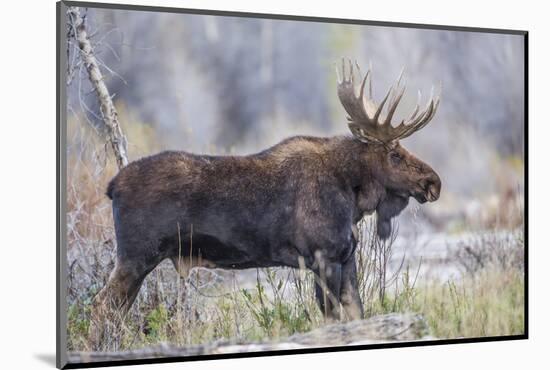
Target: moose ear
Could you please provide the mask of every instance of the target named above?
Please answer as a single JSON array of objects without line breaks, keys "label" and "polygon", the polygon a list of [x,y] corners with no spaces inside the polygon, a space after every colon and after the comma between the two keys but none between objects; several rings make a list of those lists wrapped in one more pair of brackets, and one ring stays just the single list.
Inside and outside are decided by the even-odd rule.
[{"label": "moose ear", "polygon": [[396,148],[400,147],[399,141],[395,140],[387,144],[388,147],[392,150],[396,149]]}]

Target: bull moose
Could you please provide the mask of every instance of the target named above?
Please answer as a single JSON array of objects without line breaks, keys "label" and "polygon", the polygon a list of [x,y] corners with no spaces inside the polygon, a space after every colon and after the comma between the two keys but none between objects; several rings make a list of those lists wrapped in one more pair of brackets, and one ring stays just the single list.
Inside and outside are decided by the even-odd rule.
[{"label": "bull moose", "polygon": [[422,203],[439,199],[441,180],[432,168],[402,147],[399,142],[427,125],[436,113],[441,98],[432,96],[423,110],[419,109],[420,99],[411,115],[395,126],[391,122],[405,90],[400,77],[378,104],[372,98],[372,74],[370,70],[363,77],[360,86],[355,85],[354,64],[342,61],[342,75],[337,71],[337,95],[348,116],[347,121],[352,136],[320,137],[297,136],[289,138],[259,153],[243,156],[222,156],[198,155],[180,151],[167,151],[132,162],[118,173],[108,185],[107,196],[111,199],[117,243],[116,264],[107,283],[94,300],[92,323],[96,328],[102,326],[101,320],[114,311],[126,312],[133,303],[145,277],[163,260],[171,259],[178,272],[184,277],[193,266],[229,269],[238,269],[283,266],[298,268],[302,264],[316,274],[316,297],[322,312],[330,319],[355,319],[364,316],[358,288],[356,268],[354,226],[365,214],[377,213],[377,235],[384,240],[391,234],[391,220],[407,206],[410,196]]}]

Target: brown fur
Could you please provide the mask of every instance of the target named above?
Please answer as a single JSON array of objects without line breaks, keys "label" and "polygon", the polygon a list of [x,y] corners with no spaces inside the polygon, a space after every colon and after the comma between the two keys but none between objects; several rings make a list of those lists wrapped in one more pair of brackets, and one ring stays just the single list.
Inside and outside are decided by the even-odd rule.
[{"label": "brown fur", "polygon": [[[435,171],[398,145],[367,144],[351,137],[318,138],[314,137],[293,137],[257,154],[246,156],[216,156],[198,155],[182,152],[165,152],[133,162],[123,169],[109,184],[107,194],[112,199],[117,243],[117,258],[116,267],[107,285],[98,296],[94,326],[108,310],[126,310],[132,303],[145,276],[165,258],[176,262],[181,255],[203,258],[208,267],[239,268],[278,266],[299,267],[300,259],[324,281],[325,289],[317,284],[317,297],[322,310],[330,317],[358,318],[363,314],[358,292],[354,251],[356,242],[352,230],[355,224],[365,214],[377,213],[379,237],[387,238],[391,230],[391,219],[399,214],[412,195],[421,203],[438,199],[441,183]],[[187,271],[190,263],[174,263],[181,272]],[[327,300],[327,289],[336,300]],[[192,239],[192,243],[180,243]]]}]

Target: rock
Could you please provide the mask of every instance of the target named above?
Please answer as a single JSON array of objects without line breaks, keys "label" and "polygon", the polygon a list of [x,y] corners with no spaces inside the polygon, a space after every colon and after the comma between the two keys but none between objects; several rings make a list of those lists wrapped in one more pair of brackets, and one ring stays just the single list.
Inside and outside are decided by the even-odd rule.
[{"label": "rock", "polygon": [[291,342],[296,343],[304,344],[308,346],[329,346],[346,345],[367,342],[407,341],[423,339],[429,335],[428,327],[425,321],[421,315],[413,314],[386,314],[372,317],[366,320],[359,320],[346,323],[342,323],[325,326],[306,333],[294,335],[289,338]]},{"label": "rock", "polygon": [[166,357],[180,357],[210,354],[220,354],[297,349],[306,348],[357,345],[380,343],[435,339],[430,337],[428,327],[423,317],[417,314],[386,314],[372,317],[368,319],[328,325],[305,333],[296,334],[276,342],[246,343],[215,342],[207,344],[181,347],[166,343],[134,350],[114,352],[69,352],[68,357],[69,363],[112,361],[136,359],[146,359]]}]

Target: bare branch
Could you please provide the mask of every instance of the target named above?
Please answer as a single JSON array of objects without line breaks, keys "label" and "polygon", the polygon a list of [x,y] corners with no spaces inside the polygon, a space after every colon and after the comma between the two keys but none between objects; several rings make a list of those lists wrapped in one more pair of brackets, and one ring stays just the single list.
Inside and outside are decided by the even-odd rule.
[{"label": "bare branch", "polygon": [[84,19],[80,14],[80,9],[77,7],[69,7],[67,11],[69,22],[69,35],[73,37],[77,42],[81,58],[87,70],[89,79],[97,95],[100,105],[101,116],[110,142],[114,152],[119,170],[128,164],[127,151],[127,140],[123,133],[118,120],[118,115],[110,94],[103,80],[103,76],[99,67],[99,63],[95,55],[87,33]]}]

